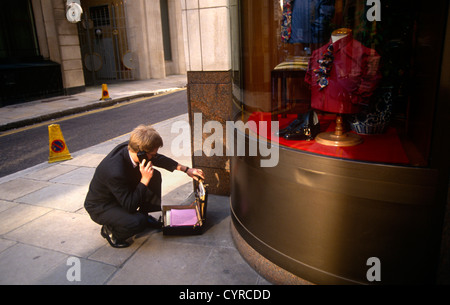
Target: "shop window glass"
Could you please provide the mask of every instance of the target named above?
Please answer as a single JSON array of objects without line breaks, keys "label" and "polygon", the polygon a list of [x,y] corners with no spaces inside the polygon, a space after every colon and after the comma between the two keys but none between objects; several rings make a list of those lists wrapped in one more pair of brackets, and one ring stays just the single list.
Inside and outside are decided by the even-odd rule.
[{"label": "shop window glass", "polygon": [[[283,147],[326,156],[368,162],[414,166],[428,166],[436,93],[442,49],[442,32],[445,27],[445,14],[435,15],[435,21],[430,23],[432,14],[422,10],[423,5],[411,1],[313,0],[240,0],[232,16],[241,16],[232,20],[232,28],[240,27],[239,35],[233,38],[233,52],[240,51],[240,57],[234,54],[233,73],[235,79],[234,102],[241,109],[244,120],[263,121],[279,121],[280,132],[268,134],[269,140]],[[433,11],[439,10],[446,11],[446,1],[439,1]]]}]

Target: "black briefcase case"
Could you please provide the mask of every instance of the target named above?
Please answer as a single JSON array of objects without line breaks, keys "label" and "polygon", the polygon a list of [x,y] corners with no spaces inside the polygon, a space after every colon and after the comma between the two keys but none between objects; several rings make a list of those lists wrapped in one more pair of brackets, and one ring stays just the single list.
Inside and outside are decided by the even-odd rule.
[{"label": "black briefcase case", "polygon": [[201,179],[198,183],[195,193],[195,201],[189,205],[175,205],[163,206],[162,208],[163,228],[162,226],[163,235],[199,235],[203,233],[203,231],[206,219],[207,205],[207,199],[208,195],[206,187]]}]

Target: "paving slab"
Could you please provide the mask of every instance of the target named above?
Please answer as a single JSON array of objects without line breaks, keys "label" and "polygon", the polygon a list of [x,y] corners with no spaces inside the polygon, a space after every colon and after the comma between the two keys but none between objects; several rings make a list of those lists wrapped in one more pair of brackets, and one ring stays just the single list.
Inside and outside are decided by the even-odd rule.
[{"label": "paving slab", "polygon": [[88,259],[101,262],[118,267],[122,267],[128,260],[132,256],[136,253],[147,239],[154,234],[158,234],[159,231],[154,229],[148,229],[143,232],[139,234],[128,240],[131,244],[129,248],[117,249],[111,247],[107,244],[99,249],[87,258]]},{"label": "paving slab", "polygon": [[95,167],[79,167],[75,169],[52,179],[49,182],[61,184],[65,184],[81,186],[87,186],[91,183],[89,182],[91,181],[95,171]]},{"label": "paving slab", "polygon": [[[99,153],[86,153],[64,162],[63,165],[68,166],[80,166],[85,167],[96,168],[98,165],[105,157],[109,151],[107,153],[104,147],[105,146],[100,146],[103,151],[105,151],[106,152],[101,154]],[[113,149],[115,145],[113,143],[111,146],[111,150]]]},{"label": "paving slab", "polygon": [[135,255],[133,255],[124,267],[117,272],[108,284],[129,285],[192,285],[198,278],[198,273],[209,256],[213,247],[184,244],[163,240],[160,235],[154,235],[149,238]]},{"label": "paving slab", "polygon": [[47,274],[62,264],[65,264],[68,256],[62,253],[29,245],[18,243],[0,253],[0,285],[8,284],[9,285],[28,285],[40,283]]},{"label": "paving slab", "polygon": [[82,208],[83,208],[84,200],[88,191],[88,185],[72,185],[59,183],[59,184],[53,183],[48,186],[26,195],[15,200],[17,202],[56,209],[63,210],[69,212],[75,212]]},{"label": "paving slab", "polygon": [[0,239],[0,253],[16,244],[18,244],[14,241],[8,240],[1,238]]},{"label": "paving slab", "polygon": [[211,252],[208,258],[204,263],[196,279],[192,284],[199,285],[257,285],[259,277],[258,273],[251,268],[243,259],[238,251],[234,248],[214,247]]},{"label": "paving slab", "polygon": [[45,181],[48,181],[59,176],[74,170],[78,168],[74,166],[69,166],[60,164],[57,164],[32,172],[24,176],[25,178],[29,179]]},{"label": "paving slab", "polygon": [[100,226],[94,223],[89,216],[75,213],[70,213],[58,210],[54,210],[34,220],[9,233],[4,235],[5,239],[13,240],[22,243],[42,248],[56,251],[79,257],[87,257],[96,251],[107,243],[105,239],[100,236]]},{"label": "paving slab", "polygon": [[0,200],[0,213],[14,206],[18,205],[19,204],[10,201]]},{"label": "paving slab", "polygon": [[[115,271],[116,272],[117,268],[111,265],[82,258],[72,257],[67,257],[67,259],[62,261],[59,265],[45,273],[38,281],[39,285],[104,285]],[[80,259],[76,262],[69,260],[70,258],[75,259]],[[77,274],[78,270],[72,268],[77,268],[79,265],[79,273]],[[79,275],[79,278],[76,278],[75,275]]]},{"label": "paving slab", "polygon": [[12,201],[19,198],[50,185],[49,183],[45,182],[31,180],[25,179],[16,179],[0,184],[0,199]]},{"label": "paving slab", "polygon": [[39,207],[21,204],[17,204],[10,208],[0,212],[0,236],[14,230],[50,212],[52,209],[41,207]]}]

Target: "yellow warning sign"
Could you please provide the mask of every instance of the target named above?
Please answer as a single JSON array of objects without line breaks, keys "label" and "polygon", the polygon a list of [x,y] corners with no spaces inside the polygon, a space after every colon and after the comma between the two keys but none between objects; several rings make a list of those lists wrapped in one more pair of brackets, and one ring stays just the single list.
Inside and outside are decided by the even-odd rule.
[{"label": "yellow warning sign", "polygon": [[66,144],[59,125],[57,124],[53,124],[48,126],[49,138],[49,163],[51,163],[68,160],[72,159]]},{"label": "yellow warning sign", "polygon": [[107,89],[107,84],[102,84],[102,98],[101,96],[100,100],[106,100],[111,99],[109,95],[108,88]]}]

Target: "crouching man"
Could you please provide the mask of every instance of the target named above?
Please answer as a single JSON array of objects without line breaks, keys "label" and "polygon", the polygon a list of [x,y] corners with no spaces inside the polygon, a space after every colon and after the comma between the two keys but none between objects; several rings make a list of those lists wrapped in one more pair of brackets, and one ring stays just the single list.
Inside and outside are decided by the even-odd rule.
[{"label": "crouching man", "polygon": [[124,248],[129,246],[127,239],[143,231],[148,227],[161,227],[161,223],[148,214],[152,212],[161,211],[161,186],[162,182],[161,173],[152,166],[160,167],[172,172],[176,170],[184,172],[193,179],[204,178],[203,172],[198,169],[190,168],[180,164],[174,160],[158,153],[158,149],[163,146],[163,140],[157,131],[150,126],[140,125],[131,133],[129,142],[121,144],[112,150],[98,166],[89,187],[84,205],[92,220],[102,226],[101,234],[113,248]]}]

